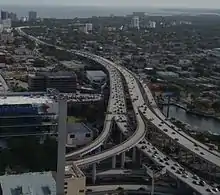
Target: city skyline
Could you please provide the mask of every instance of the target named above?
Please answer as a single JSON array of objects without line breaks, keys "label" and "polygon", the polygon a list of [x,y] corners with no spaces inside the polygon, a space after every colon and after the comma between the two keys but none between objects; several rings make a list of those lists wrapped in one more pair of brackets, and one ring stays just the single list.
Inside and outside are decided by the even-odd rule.
[{"label": "city skyline", "polygon": [[110,1],[104,0],[86,0],[82,2],[81,2],[74,0],[75,1],[67,0],[63,0],[62,2],[58,0],[40,0],[36,2],[37,1],[31,0],[21,0],[14,2],[14,0],[2,0],[0,4],[1,5],[16,5],[23,6],[40,6],[44,5],[51,6],[112,6],[127,7],[134,6],[138,7],[142,6],[151,7],[163,7],[170,8],[168,7],[197,8],[211,8],[220,9],[220,2],[217,0],[211,0],[207,2],[206,1],[202,2],[196,0],[192,1],[188,0],[183,1],[177,0],[168,0],[165,2],[162,0],[155,0],[154,2],[147,0],[139,0],[135,1],[129,0],[124,0],[118,1],[114,0]]}]

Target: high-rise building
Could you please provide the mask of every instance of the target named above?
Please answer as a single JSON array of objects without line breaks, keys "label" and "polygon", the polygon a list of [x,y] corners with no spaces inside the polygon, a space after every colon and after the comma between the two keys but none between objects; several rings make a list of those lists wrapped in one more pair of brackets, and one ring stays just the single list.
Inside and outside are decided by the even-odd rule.
[{"label": "high-rise building", "polygon": [[29,21],[35,21],[37,18],[37,12],[33,11],[30,11],[29,14]]},{"label": "high-rise building", "polygon": [[149,21],[149,28],[156,28],[156,22],[154,21]]},{"label": "high-rise building", "polygon": [[138,16],[134,16],[132,19],[131,24],[132,28],[136,28],[139,29],[140,28],[139,24],[140,22],[139,21],[139,17]]},{"label": "high-rise building", "polygon": [[10,14],[9,12],[9,17],[11,20],[12,21],[17,21],[17,14],[12,12]]},{"label": "high-rise building", "polygon": [[1,19],[3,20],[8,19],[9,15],[10,14],[6,11],[3,11],[2,9],[1,14]]},{"label": "high-rise building", "polygon": [[92,23],[86,23],[85,28],[86,33],[92,32],[93,28],[93,27]]}]

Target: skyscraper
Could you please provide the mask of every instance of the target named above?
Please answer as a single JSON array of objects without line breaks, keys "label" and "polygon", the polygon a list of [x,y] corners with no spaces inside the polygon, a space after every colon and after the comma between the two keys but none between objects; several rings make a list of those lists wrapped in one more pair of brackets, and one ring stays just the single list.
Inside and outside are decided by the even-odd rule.
[{"label": "skyscraper", "polygon": [[37,12],[33,11],[30,11],[29,14],[29,21],[35,21],[37,18]]},{"label": "skyscraper", "polygon": [[17,17],[16,13],[11,12],[10,14],[9,12],[9,17],[11,20],[12,21],[17,21]]},{"label": "skyscraper", "polygon": [[8,19],[9,15],[10,14],[6,11],[1,10],[1,19],[3,20]]},{"label": "skyscraper", "polygon": [[140,28],[139,23],[139,17],[138,16],[134,16],[132,19],[131,23],[132,27],[132,28],[136,28],[139,29]]}]

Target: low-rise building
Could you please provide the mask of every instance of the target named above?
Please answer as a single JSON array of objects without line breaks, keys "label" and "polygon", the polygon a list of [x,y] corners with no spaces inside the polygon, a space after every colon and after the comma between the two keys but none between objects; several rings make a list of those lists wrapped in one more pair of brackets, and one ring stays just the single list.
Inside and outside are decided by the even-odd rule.
[{"label": "low-rise building", "polygon": [[76,166],[73,164],[72,164],[65,167],[65,176],[64,189],[64,193],[68,195],[85,195],[86,193],[86,178],[82,171]]},{"label": "low-rise building", "polygon": [[73,123],[75,124],[68,123],[67,126],[67,145],[69,145],[75,147],[85,145],[92,141],[93,139],[93,133],[90,128],[83,123]]},{"label": "low-rise building", "polygon": [[105,83],[107,79],[107,75],[102,71],[98,70],[98,71],[96,70],[94,71],[86,71],[86,76],[89,81],[92,85],[100,86]]},{"label": "low-rise building", "polygon": [[67,72],[52,72],[54,73],[49,72],[46,72],[42,73],[31,74],[28,76],[28,80],[29,90],[32,91],[46,91],[47,88],[52,88],[56,89],[60,92],[68,93],[73,92],[75,92],[77,87],[77,79],[76,74]]},{"label": "low-rise building", "polygon": [[31,195],[35,194],[42,195],[56,195],[56,183],[54,178],[53,177],[52,172],[37,172],[35,173],[27,173],[16,175],[6,175],[0,176],[0,194],[3,195],[15,195],[20,194]]}]

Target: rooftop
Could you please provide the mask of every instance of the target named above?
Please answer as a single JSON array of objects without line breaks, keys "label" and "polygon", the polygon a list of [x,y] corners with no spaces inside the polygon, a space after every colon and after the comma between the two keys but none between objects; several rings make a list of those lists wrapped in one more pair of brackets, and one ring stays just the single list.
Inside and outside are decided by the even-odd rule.
[{"label": "rooftop", "polygon": [[26,173],[18,175],[8,175],[0,176],[0,182],[3,194],[4,195],[17,195],[21,194],[30,195],[56,195],[56,183],[53,177],[51,172],[40,172],[38,173]]},{"label": "rooftop", "polygon": [[67,123],[67,132],[70,133],[87,133],[92,131],[83,123],[78,123],[70,124],[72,123]]},{"label": "rooftop", "polygon": [[31,104],[45,104],[52,103],[55,101],[46,96],[0,96],[0,105],[14,105]]},{"label": "rooftop", "polygon": [[90,71],[86,71],[87,74],[91,77],[106,77],[106,75],[103,71],[99,70],[97,71],[98,70],[92,71],[94,70]]}]

